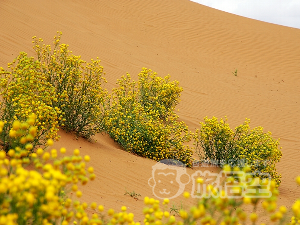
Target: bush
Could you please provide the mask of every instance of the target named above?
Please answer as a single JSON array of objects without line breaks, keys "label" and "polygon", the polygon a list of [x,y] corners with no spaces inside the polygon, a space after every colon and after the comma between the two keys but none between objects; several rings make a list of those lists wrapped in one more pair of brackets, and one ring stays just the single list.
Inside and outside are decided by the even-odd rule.
[{"label": "bush", "polygon": [[175,109],[175,107],[179,102],[180,93],[184,90],[180,86],[178,81],[171,82],[169,75],[163,78],[157,76],[157,73],[153,72],[149,69],[143,68],[141,72],[138,76],[139,76],[138,86],[139,92],[139,96],[138,96],[140,104],[144,107],[145,111],[148,113],[152,111],[156,111],[159,115],[160,118],[165,120],[168,116],[172,115]]},{"label": "bush", "polygon": [[89,138],[98,132],[102,131],[103,127],[103,108],[107,93],[102,87],[103,83],[106,82],[104,77],[103,68],[100,64],[100,60],[91,60],[90,64],[82,60],[80,56],[73,55],[66,44],[60,44],[61,32],[58,32],[58,35],[54,37],[54,48],[52,52],[51,47],[52,46],[43,44],[43,40],[33,37],[34,49],[36,51],[38,60],[40,61],[42,65],[41,69],[45,74],[46,80],[54,86],[59,100],[53,104],[62,111],[63,119],[59,121],[59,125],[65,130],[74,132],[78,135],[87,138]]},{"label": "bush", "polygon": [[201,159],[210,160],[210,163],[214,161],[218,163],[222,163],[226,164],[228,159],[238,159],[238,152],[236,152],[233,144],[234,132],[230,128],[226,121],[222,120],[218,121],[218,119],[214,117],[212,119],[208,119],[207,117],[203,119],[206,122],[201,122],[201,130],[196,129],[195,136],[194,135],[196,148],[199,154],[201,149],[205,155],[201,155]]},{"label": "bush", "polygon": [[218,121],[214,116],[211,120],[206,117],[203,123],[202,121],[200,130],[197,129],[194,136],[195,144],[198,153],[204,152],[204,155],[200,155],[200,157],[211,162],[218,162],[221,166],[225,164],[231,163],[232,167],[237,166],[242,167],[247,163],[251,168],[252,172],[257,172],[258,176],[265,177],[265,174],[269,174],[279,185],[281,176],[276,171],[275,164],[280,160],[282,153],[279,149],[279,141],[273,139],[270,132],[264,134],[262,126],[250,130],[249,126],[250,120],[246,120],[242,125],[236,127],[235,131],[232,131],[226,121],[222,120]]},{"label": "bush", "polygon": [[239,137],[236,142],[236,146],[239,150],[239,156],[241,159],[245,159],[247,163],[251,166],[251,171],[259,171],[260,173],[264,173],[269,174],[279,185],[281,181],[281,175],[276,172],[276,163],[279,162],[281,157],[282,157],[282,153],[279,148],[279,140],[275,140],[272,136],[271,132],[264,133],[262,127],[257,127],[249,131],[248,123],[240,126],[236,128],[236,133],[238,133]]},{"label": "bush", "polygon": [[[153,159],[157,161],[168,158],[172,159],[176,159],[191,167],[192,163],[192,152],[188,146],[183,145],[190,140],[191,136],[187,126],[182,122],[177,122],[178,117],[172,112],[161,114],[166,109],[165,106],[166,101],[162,99],[152,108],[151,104],[145,104],[147,95],[153,103],[154,100],[148,96],[151,96],[155,96],[154,89],[150,95],[144,87],[141,93],[141,86],[137,87],[136,83],[132,81],[130,75],[125,76],[118,80],[119,87],[113,90],[112,99],[106,113],[105,128],[108,134],[126,150],[141,156]],[[142,87],[149,86],[153,83],[148,84],[144,79]],[[139,77],[143,76],[146,69],[143,70]],[[172,92],[165,85],[166,92]],[[161,86],[156,88],[162,90]],[[157,92],[157,96],[161,95]],[[157,77],[157,80],[162,79]],[[162,114],[165,118],[162,119]],[[159,109],[163,109],[161,112]],[[142,98],[142,103],[140,102]]]},{"label": "bush", "polygon": [[46,77],[41,68],[40,62],[28,57],[26,53],[22,52],[12,63],[9,63],[10,71],[7,71],[0,67],[0,84],[2,100],[1,98],[0,118],[4,123],[0,137],[2,147],[6,152],[10,149],[15,147],[11,139],[12,137],[16,136],[23,138],[23,142],[26,142],[25,138],[31,141],[32,137],[29,136],[23,137],[22,132],[18,132],[19,128],[24,129],[28,129],[23,122],[22,124],[13,126],[13,120],[26,121],[27,117],[33,113],[36,115],[36,120],[34,124],[28,123],[37,127],[36,135],[32,143],[33,147],[43,145],[48,138],[58,139],[57,133],[58,129],[58,122],[60,118],[60,109],[54,106],[57,100],[54,88],[51,84],[47,82]]}]

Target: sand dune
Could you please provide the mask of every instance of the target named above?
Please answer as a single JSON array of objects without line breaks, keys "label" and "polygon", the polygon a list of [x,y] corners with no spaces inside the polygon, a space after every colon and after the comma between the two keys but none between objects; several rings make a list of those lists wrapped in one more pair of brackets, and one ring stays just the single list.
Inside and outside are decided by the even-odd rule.
[{"label": "sand dune", "polygon": [[[300,192],[294,181],[295,176],[300,173],[300,139],[299,121],[300,105],[300,30],[262,22],[230,14],[194,3],[187,0],[160,0],[93,1],[65,0],[39,1],[17,0],[15,1],[0,1],[0,64],[3,68],[16,57],[21,50],[33,55],[31,37],[35,35],[44,39],[45,43],[50,43],[57,30],[63,32],[62,42],[69,44],[74,54],[81,55],[84,60],[99,57],[102,61],[108,82],[106,88],[110,89],[115,86],[116,79],[128,72],[136,79],[142,67],[150,68],[162,76],[170,74],[172,79],[178,80],[184,89],[178,109],[180,118],[188,124],[192,131],[205,116],[228,117],[232,128],[242,123],[246,117],[251,119],[251,127],[262,126],[276,138],[281,138],[283,157],[277,168],[283,177],[280,189],[281,195],[279,204],[290,204]],[[90,143],[81,139],[77,140],[71,135],[61,132],[62,139],[54,146],[58,148],[63,146],[70,150],[80,148],[84,154],[89,154],[92,158],[90,165],[95,167],[97,180],[85,186],[83,200],[88,202],[96,201],[108,207],[118,208],[125,204],[136,215],[137,221],[143,217],[140,208],[143,204],[141,199],[137,200],[124,195],[125,190],[135,191],[143,196],[153,196],[148,180],[151,176],[151,168],[156,162],[126,153],[106,135],[96,134],[97,143]],[[231,73],[237,69],[237,77]],[[180,203],[180,197],[175,202]],[[192,174],[191,168],[187,173]]]}]

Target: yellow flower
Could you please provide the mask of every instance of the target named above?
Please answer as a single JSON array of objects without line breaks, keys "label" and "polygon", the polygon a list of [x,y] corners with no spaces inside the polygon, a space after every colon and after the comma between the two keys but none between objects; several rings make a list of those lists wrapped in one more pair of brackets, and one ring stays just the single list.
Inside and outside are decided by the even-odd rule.
[{"label": "yellow flower", "polygon": [[5,151],[1,150],[0,151],[0,160],[6,159],[5,158],[6,156]]},{"label": "yellow flower", "polygon": [[169,199],[167,198],[165,198],[163,202],[163,204],[168,204],[169,203]]},{"label": "yellow flower", "polygon": [[76,195],[79,199],[82,195],[82,192],[81,191],[78,191],[77,190]]},{"label": "yellow flower", "polygon": [[75,149],[74,151],[74,155],[77,156],[81,153],[80,152],[79,149]]},{"label": "yellow flower", "polygon": [[14,121],[12,126],[15,131],[19,130],[21,123],[19,120],[16,120]]},{"label": "yellow flower", "polygon": [[108,215],[111,216],[114,214],[114,210],[113,209],[109,209],[108,211]]},{"label": "yellow flower", "polygon": [[203,184],[203,178],[197,178],[196,182],[200,184]]},{"label": "yellow flower", "polygon": [[100,205],[99,204],[98,209],[100,212],[104,211],[104,209],[103,205]]},{"label": "yellow flower", "polygon": [[257,219],[257,214],[255,213],[251,213],[250,216],[250,220],[254,223]]},{"label": "yellow flower", "polygon": [[86,155],[85,154],[84,159],[87,163],[88,162],[90,161],[90,156]]},{"label": "yellow flower", "polygon": [[251,204],[251,198],[247,197],[244,197],[243,200],[244,203],[247,204]]},{"label": "yellow flower", "polygon": [[25,149],[27,150],[31,150],[33,147],[33,145],[29,143],[30,144],[26,144]]},{"label": "yellow flower", "polygon": [[50,146],[52,146],[54,143],[52,139],[48,139],[47,141],[47,145]]},{"label": "yellow flower", "polygon": [[183,195],[185,198],[189,198],[190,197],[190,193],[188,192],[184,192]]}]

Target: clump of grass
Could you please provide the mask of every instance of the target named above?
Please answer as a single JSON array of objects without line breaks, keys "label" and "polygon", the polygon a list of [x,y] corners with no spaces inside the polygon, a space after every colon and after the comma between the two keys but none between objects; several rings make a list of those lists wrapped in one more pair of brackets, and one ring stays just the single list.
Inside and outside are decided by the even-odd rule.
[{"label": "clump of grass", "polygon": [[173,204],[171,208],[170,206],[170,213],[174,215],[172,216],[176,216],[177,215],[178,216],[180,212],[180,210],[183,210],[183,205],[181,201],[180,205]]},{"label": "clump of grass", "polygon": [[129,192],[126,190],[124,195],[128,195],[133,198],[137,200],[138,200],[141,195],[141,194],[136,193],[135,191]]},{"label": "clump of grass", "polygon": [[235,76],[237,76],[237,69],[233,72],[231,73]]}]

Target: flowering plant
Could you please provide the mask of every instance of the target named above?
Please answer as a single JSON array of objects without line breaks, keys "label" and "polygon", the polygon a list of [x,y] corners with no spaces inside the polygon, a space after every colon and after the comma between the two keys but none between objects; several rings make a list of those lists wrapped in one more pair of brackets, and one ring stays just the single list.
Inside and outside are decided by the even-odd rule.
[{"label": "flowering plant", "polygon": [[[59,108],[55,106],[57,99],[54,87],[49,83],[47,82],[46,77],[41,68],[41,63],[29,57],[22,51],[19,56],[11,63],[8,64],[10,71],[5,70],[0,67],[0,86],[2,99],[0,105],[0,119],[4,122],[1,126],[0,143],[6,152],[10,149],[15,147],[11,138],[20,137],[24,145],[27,142],[25,138],[32,142],[33,146],[42,146],[48,138],[58,139],[57,130],[58,132],[58,122],[61,118],[61,112]],[[36,134],[33,141],[30,135],[25,137],[21,131],[29,128],[24,123],[16,122],[13,124],[13,120],[25,121],[33,112],[36,116],[34,123],[29,122],[30,125],[36,126]]]},{"label": "flowering plant", "polygon": [[[162,81],[162,78],[156,77],[155,73],[151,75],[151,79],[148,79],[146,74],[151,71],[143,67],[143,71],[139,74],[140,79],[138,86],[131,78],[129,74],[118,80],[119,87],[113,90],[110,104],[107,108],[105,124],[105,128],[109,135],[128,151],[158,161],[169,158],[181,161],[188,166],[192,166],[192,150],[183,144],[187,142],[191,139],[191,135],[185,123],[177,121],[178,117],[173,111],[175,104],[178,100],[175,94],[170,94],[173,98],[165,100],[171,96],[160,93],[164,90],[167,93],[172,93],[174,88],[179,92],[180,88],[175,88],[173,84],[169,84],[167,78],[161,83],[157,82],[153,84],[154,81]],[[155,86],[155,88],[150,87]]]},{"label": "flowering plant", "polygon": [[90,63],[83,61],[80,56],[74,56],[66,44],[60,44],[61,32],[58,32],[54,39],[54,48],[52,50],[50,45],[43,44],[43,40],[33,37],[34,49],[36,52],[38,60],[41,62],[41,69],[45,75],[47,81],[54,86],[57,97],[57,101],[53,102],[54,105],[59,108],[62,112],[63,119],[58,122],[60,126],[67,131],[71,131],[82,137],[89,138],[94,135],[94,134],[103,130],[103,109],[106,97],[107,97],[107,91],[103,89],[103,85],[106,81],[104,77],[103,67],[100,64],[100,59],[94,60],[92,59]]}]

